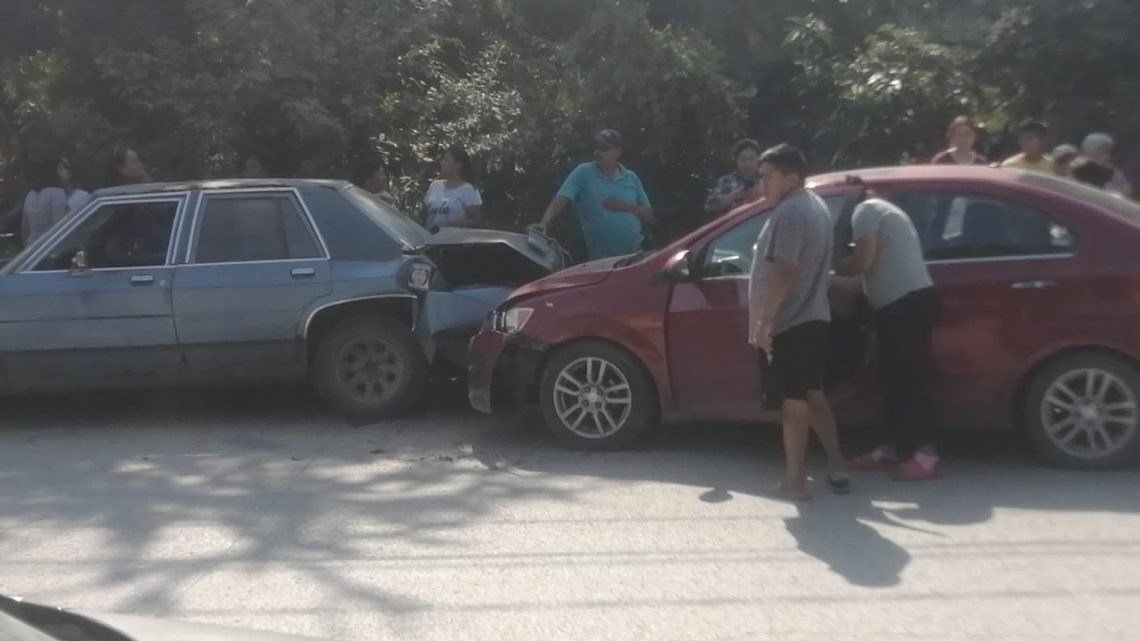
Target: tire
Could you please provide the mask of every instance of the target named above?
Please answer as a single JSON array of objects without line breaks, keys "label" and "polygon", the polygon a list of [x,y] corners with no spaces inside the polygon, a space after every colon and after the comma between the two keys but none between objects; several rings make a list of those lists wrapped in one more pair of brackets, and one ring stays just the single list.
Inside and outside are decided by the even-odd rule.
[{"label": "tire", "polygon": [[[656,427],[659,418],[658,397],[655,387],[642,365],[624,350],[606,343],[591,341],[573,345],[556,353],[544,368],[540,388],[540,405],[547,429],[564,444],[574,449],[597,451],[611,451],[630,448]],[[605,387],[610,388],[608,394],[601,390]]]},{"label": "tire", "polygon": [[421,347],[409,330],[397,321],[381,315],[363,314],[343,319],[317,340],[312,364],[312,377],[318,392],[327,405],[340,414],[355,419],[391,418],[405,414],[418,405],[424,395],[429,380],[429,367]]},{"label": "tire", "polygon": [[1112,356],[1091,352],[1080,352],[1063,357],[1038,372],[1031,381],[1022,410],[1022,420],[1036,452],[1051,464],[1072,468],[1091,470],[1107,470],[1129,465],[1140,457],[1140,372],[1130,364]]}]

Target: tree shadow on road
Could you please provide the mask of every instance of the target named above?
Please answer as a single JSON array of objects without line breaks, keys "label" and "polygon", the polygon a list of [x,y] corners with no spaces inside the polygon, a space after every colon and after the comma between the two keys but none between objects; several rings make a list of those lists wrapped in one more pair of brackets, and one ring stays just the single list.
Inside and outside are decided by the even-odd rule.
[{"label": "tree shadow on road", "polygon": [[[281,572],[322,595],[310,609],[313,617],[351,605],[399,620],[429,611],[432,606],[394,586],[369,584],[342,566],[365,562],[395,568],[406,562],[405,550],[439,550],[427,563],[439,566],[480,562],[464,528],[492,517],[498,509],[535,502],[570,506],[581,502],[595,480],[607,483],[647,482],[677,486],[690,494],[698,519],[729,515],[737,500],[764,501],[777,481],[782,457],[778,430],[756,426],[688,425],[665,429],[638,451],[599,454],[566,451],[542,431],[535,415],[504,423],[452,408],[413,419],[355,427],[327,414],[308,392],[277,390],[261,393],[154,393],[73,397],[55,404],[30,399],[9,404],[0,434],[0,522],[20,526],[0,529],[4,550],[17,549],[0,566],[49,575],[55,583],[54,600],[136,586],[121,598],[106,597],[116,609],[161,615],[183,608],[186,599],[221,574]],[[955,440],[948,448],[948,480],[924,485],[897,484],[878,476],[856,476],[856,494],[846,497],[821,496],[784,523],[800,549],[852,584],[871,588],[897,585],[915,549],[893,541],[891,530],[917,532],[934,546],[958,546],[938,529],[988,522],[999,508],[1138,514],[1138,471],[1087,474],[1044,468],[1026,459],[1017,440],[986,434]],[[32,531],[39,526],[102,546],[93,559],[36,556]],[[226,544],[183,549],[180,533]],[[502,557],[524,565],[550,562],[520,553]],[[1080,551],[1067,541],[1039,541],[1040,545]],[[11,586],[0,573],[0,592]],[[637,549],[627,554],[648,555],[653,550]],[[997,546],[979,553],[1006,553]]]},{"label": "tree shadow on road", "polygon": [[[394,620],[428,611],[432,606],[388,583],[382,587],[353,577],[344,565],[405,563],[401,550],[439,550],[442,561],[469,558],[464,528],[487,517],[502,505],[532,501],[573,502],[573,491],[537,479],[523,485],[463,460],[470,433],[454,429],[454,413],[434,419],[392,420],[381,425],[351,426],[323,411],[310,394],[286,389],[190,393],[153,392],[19,399],[8,405],[0,436],[0,529],[5,554],[0,563],[0,593],[15,591],[67,606],[76,595],[106,594],[105,602],[80,605],[162,617],[183,609],[200,584],[221,575],[275,573],[321,601],[307,610],[325,618],[351,604]],[[13,576],[32,576],[53,589],[38,596],[13,582]],[[40,553],[37,531],[65,537]],[[392,550],[390,556],[377,558],[375,550]],[[76,554],[57,554],[71,545]]]}]

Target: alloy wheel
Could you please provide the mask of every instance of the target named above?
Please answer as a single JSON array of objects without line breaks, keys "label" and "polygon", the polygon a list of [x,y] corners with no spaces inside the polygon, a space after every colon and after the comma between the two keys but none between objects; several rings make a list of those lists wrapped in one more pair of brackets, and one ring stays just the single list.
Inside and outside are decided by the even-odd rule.
[{"label": "alloy wheel", "polygon": [[1111,456],[1127,446],[1140,426],[1140,404],[1130,387],[1114,373],[1101,369],[1074,369],[1059,377],[1046,389],[1040,410],[1042,422],[1047,436],[1058,448],[1068,455],[1083,459],[1097,459]]},{"label": "alloy wheel", "polygon": [[588,357],[574,360],[559,372],[553,390],[555,411],[564,428],[583,438],[599,440],[611,437],[625,426],[630,416],[632,408],[632,391],[628,380],[618,367],[604,358]]}]

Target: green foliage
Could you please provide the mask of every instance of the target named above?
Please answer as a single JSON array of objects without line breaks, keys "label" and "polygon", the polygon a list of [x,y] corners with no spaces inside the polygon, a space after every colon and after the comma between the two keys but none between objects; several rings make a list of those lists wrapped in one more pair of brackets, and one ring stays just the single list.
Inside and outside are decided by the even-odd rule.
[{"label": "green foliage", "polygon": [[1130,0],[767,0],[126,0],[16,0],[0,3],[0,173],[7,195],[18,196],[17,184],[36,160],[70,154],[88,185],[98,186],[111,148],[130,144],[165,179],[233,175],[246,155],[259,154],[280,174],[347,178],[359,158],[378,153],[397,169],[395,191],[413,205],[443,146],[460,141],[473,151],[493,222],[514,227],[535,219],[570,168],[588,156],[589,134],[602,127],[619,127],[628,137],[627,163],[641,174],[664,221],[661,235],[672,236],[698,223],[704,189],[715,174],[727,169],[732,141],[746,133],[768,144],[786,140],[805,146],[818,168],[892,162],[903,152],[933,151],[950,116],[975,113],[996,131],[1030,113],[1052,117],[1065,135],[1079,136],[1091,127],[1115,130],[1124,141],[1140,142],[1140,79],[1131,67],[1140,57],[1140,14]]}]

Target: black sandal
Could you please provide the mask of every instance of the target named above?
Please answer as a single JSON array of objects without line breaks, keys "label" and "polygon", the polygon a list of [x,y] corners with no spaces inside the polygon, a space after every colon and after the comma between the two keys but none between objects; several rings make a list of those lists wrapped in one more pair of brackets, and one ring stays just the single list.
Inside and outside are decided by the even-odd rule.
[{"label": "black sandal", "polygon": [[845,495],[850,493],[852,489],[851,483],[849,479],[835,479],[829,476],[827,479],[827,483],[833,493],[839,495]]}]

